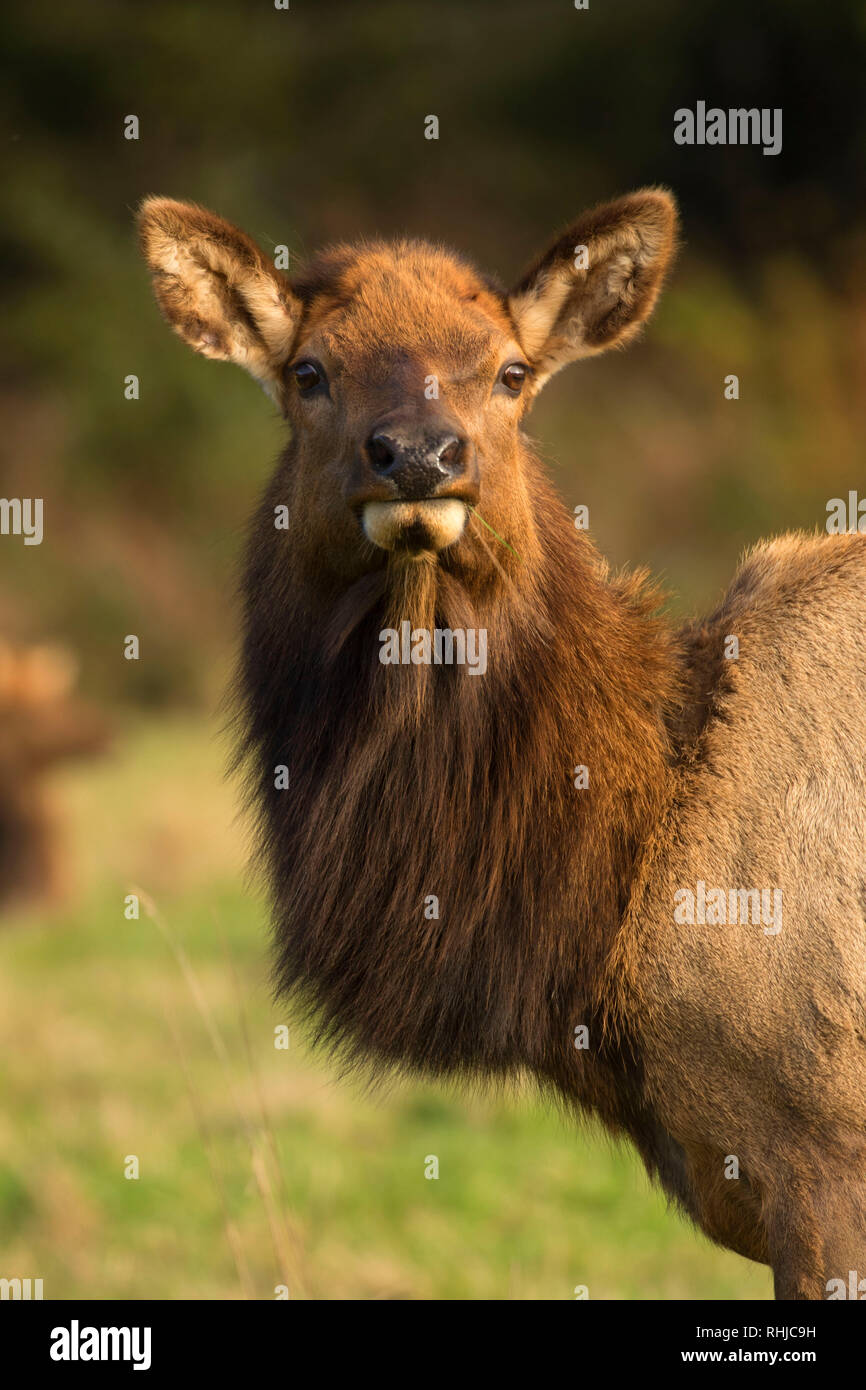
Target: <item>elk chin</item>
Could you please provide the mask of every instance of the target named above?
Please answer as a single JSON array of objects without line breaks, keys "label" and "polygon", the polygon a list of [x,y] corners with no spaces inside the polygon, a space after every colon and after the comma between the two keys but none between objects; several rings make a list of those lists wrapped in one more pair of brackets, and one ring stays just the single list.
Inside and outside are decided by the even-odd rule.
[{"label": "elk chin", "polygon": [[465,503],[455,498],[440,498],[401,502],[368,502],[363,508],[363,528],[367,537],[373,544],[386,551],[402,550],[421,554],[440,551],[460,539],[466,523],[467,511]]}]

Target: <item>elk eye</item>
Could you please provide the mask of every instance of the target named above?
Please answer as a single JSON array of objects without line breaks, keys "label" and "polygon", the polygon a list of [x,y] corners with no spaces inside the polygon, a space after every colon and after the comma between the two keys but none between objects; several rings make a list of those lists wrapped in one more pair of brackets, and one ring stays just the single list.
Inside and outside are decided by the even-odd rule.
[{"label": "elk eye", "polygon": [[323,374],[317,365],[309,361],[302,361],[295,365],[292,370],[298,389],[303,394],[308,394],[323,381]]},{"label": "elk eye", "polygon": [[514,395],[519,394],[524,384],[526,377],[526,367],[520,363],[512,363],[503,368],[499,379]]}]

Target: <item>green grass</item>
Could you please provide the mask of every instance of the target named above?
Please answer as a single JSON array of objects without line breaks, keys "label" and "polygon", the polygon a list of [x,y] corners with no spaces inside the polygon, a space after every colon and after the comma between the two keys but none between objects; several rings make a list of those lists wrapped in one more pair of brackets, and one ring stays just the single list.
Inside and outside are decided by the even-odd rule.
[{"label": "green grass", "polygon": [[[46,1298],[273,1298],[278,1283],[307,1298],[568,1299],[584,1284],[592,1298],[640,1299],[769,1297],[769,1273],[703,1241],[650,1188],[635,1157],[587,1129],[577,1129],[529,1095],[491,1096],[399,1083],[370,1096],[306,1050],[302,1032],[269,997],[265,912],[244,884],[233,792],[220,781],[221,750],[200,723],[159,721],[127,732],[112,760],[75,771],[57,788],[69,828],[70,898],[65,906],[7,920],[0,936],[0,1004],[3,1092],[0,1122],[0,1274],[43,1278]],[[123,897],[137,884],[156,899],[171,941],[148,914],[127,921]],[[274,1048],[274,1028],[286,1022],[291,1030],[288,1051]],[[128,1154],[139,1158],[139,1179],[123,1176]],[[437,1181],[423,1176],[429,1154],[440,1161]],[[192,988],[175,955],[180,946],[190,964]],[[214,1029],[226,1051],[225,1065],[213,1045]]]}]

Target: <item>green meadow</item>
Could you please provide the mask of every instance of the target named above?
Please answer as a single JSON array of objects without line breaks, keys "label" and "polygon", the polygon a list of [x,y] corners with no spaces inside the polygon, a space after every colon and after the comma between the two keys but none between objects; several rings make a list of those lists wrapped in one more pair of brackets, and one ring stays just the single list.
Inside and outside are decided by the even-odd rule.
[{"label": "green meadow", "polygon": [[[281,1286],[295,1299],[572,1299],[580,1285],[595,1299],[738,1299],[770,1296],[770,1275],[696,1235],[650,1186],[636,1158],[592,1128],[577,1127],[528,1092],[504,1095],[458,1093],[440,1086],[395,1082],[372,1091],[309,1052],[303,1031],[270,995],[265,911],[245,879],[235,791],[222,777],[224,747],[204,722],[183,717],[133,725],[119,735],[113,756],[65,774],[55,789],[66,826],[69,896],[65,905],[5,919],[0,941],[3,1101],[0,1119],[0,1246],[4,1276],[43,1278],[45,1298],[273,1299]],[[139,919],[125,916],[125,897],[136,890],[143,900]],[[436,1157],[439,1178],[424,1177]]]}]

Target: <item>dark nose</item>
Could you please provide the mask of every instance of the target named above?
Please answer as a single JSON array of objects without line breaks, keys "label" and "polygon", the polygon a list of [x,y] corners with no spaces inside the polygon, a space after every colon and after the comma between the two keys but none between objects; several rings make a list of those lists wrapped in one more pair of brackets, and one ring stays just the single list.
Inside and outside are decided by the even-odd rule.
[{"label": "dark nose", "polygon": [[368,459],[375,473],[394,482],[402,496],[408,500],[418,500],[435,496],[439,487],[445,482],[462,477],[466,471],[468,447],[466,439],[451,432],[409,437],[392,429],[389,433],[378,429],[369,437],[365,446]]}]

